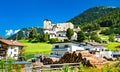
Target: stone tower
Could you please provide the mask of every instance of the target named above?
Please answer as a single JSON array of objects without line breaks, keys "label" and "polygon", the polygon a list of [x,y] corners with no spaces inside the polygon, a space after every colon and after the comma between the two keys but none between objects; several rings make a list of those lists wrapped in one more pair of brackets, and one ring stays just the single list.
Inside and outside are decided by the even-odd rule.
[{"label": "stone tower", "polygon": [[52,28],[51,21],[47,19],[45,19],[44,22],[44,29],[51,29]]}]

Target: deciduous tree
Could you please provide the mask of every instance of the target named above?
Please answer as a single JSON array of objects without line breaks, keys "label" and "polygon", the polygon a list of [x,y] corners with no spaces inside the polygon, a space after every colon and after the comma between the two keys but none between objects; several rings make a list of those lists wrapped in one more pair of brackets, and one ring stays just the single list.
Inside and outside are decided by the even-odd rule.
[{"label": "deciduous tree", "polygon": [[86,38],[86,36],[83,31],[79,31],[77,34],[77,40],[80,42],[84,41]]},{"label": "deciduous tree", "polygon": [[67,37],[70,41],[71,37],[75,34],[74,33],[73,29],[68,28],[66,34]]}]

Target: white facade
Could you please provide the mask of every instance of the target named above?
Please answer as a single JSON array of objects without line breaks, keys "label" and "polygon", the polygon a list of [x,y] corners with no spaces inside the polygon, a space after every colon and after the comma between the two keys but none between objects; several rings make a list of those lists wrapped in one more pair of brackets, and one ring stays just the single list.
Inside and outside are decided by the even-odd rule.
[{"label": "white facade", "polygon": [[23,47],[25,46],[20,43],[16,41],[10,40],[6,40],[0,39],[0,59],[8,57],[16,59],[18,59],[19,54],[24,52]]},{"label": "white facade", "polygon": [[100,53],[100,57],[113,58],[113,54],[112,51],[101,51]]},{"label": "white facade", "polygon": [[71,45],[73,44],[69,43],[56,43],[58,44],[53,44],[52,49],[52,54],[61,55],[62,55],[66,52],[67,52],[71,50]]},{"label": "white facade", "polygon": [[83,45],[85,49],[85,50],[94,51],[99,51],[97,52],[103,51],[107,48],[103,47],[105,46],[101,44],[96,42],[87,42],[83,44]]},{"label": "white facade", "polygon": [[85,50],[84,47],[80,46],[79,42],[78,44],[76,43],[55,43],[57,44],[53,44],[52,49],[52,54],[55,55],[61,55],[61,56],[65,54],[67,52],[71,52],[81,50]]},{"label": "white facade", "polygon": [[19,47],[15,46],[9,46],[8,49],[7,53],[7,57],[12,57],[10,58],[18,59],[19,49]]},{"label": "white facade", "polygon": [[66,31],[58,31],[56,34],[57,37],[65,37],[66,35]]},{"label": "white facade", "polygon": [[[45,20],[44,23],[44,33],[48,33],[49,35],[50,40],[52,38],[58,38],[59,40],[63,40],[62,41],[66,39],[66,32],[68,28],[73,29],[74,33],[73,37],[72,35],[72,40],[76,40],[77,39],[77,35],[76,32],[77,32],[81,29],[79,28],[74,28],[74,26],[71,22],[63,23],[51,24],[51,21],[47,20]],[[61,38],[59,39],[59,37],[63,37]],[[54,34],[54,35],[53,36],[53,34]]]},{"label": "white facade", "polygon": [[[61,55],[61,56],[65,54],[67,52],[79,51],[88,50],[89,52],[96,51],[100,52],[105,50],[106,48],[102,45],[98,44],[100,45],[94,45],[88,44],[84,42],[85,43],[57,43],[53,44],[52,51],[52,55]],[[99,55],[96,56],[100,57],[100,53]]]},{"label": "white facade", "polygon": [[113,58],[115,58],[120,57],[120,50],[119,52],[107,51],[101,51],[100,53],[100,57]]},{"label": "white facade", "polygon": [[116,43],[117,42],[120,42],[120,38],[115,38]]}]

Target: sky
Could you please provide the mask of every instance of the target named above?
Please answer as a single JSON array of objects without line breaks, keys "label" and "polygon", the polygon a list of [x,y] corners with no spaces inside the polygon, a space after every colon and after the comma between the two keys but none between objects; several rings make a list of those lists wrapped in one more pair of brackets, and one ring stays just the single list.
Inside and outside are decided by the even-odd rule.
[{"label": "sky", "polygon": [[65,22],[78,15],[88,9],[92,7],[99,6],[113,6],[120,7],[120,0],[0,0],[0,36],[10,36],[10,35],[15,33],[19,31],[20,29],[34,26],[38,26],[42,27],[44,19],[48,19],[52,21],[52,23],[56,23]]}]

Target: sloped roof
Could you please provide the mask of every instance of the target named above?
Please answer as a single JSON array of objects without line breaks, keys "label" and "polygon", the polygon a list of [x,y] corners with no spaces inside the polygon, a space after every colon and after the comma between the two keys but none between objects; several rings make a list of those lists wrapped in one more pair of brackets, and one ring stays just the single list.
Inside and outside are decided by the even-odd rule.
[{"label": "sloped roof", "polygon": [[8,45],[13,46],[24,46],[24,45],[16,41],[10,40],[8,40],[0,39],[0,43],[1,42]]},{"label": "sloped roof", "polygon": [[104,44],[101,44],[97,42],[86,42],[86,43],[91,45],[94,46],[104,46]]}]

